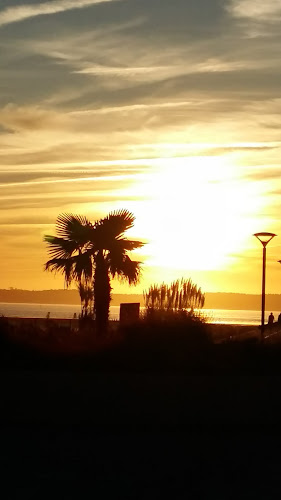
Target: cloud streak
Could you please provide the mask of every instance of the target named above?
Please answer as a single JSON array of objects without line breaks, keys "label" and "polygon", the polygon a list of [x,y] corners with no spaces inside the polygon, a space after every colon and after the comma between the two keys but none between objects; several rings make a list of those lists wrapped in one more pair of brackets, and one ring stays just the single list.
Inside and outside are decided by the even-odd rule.
[{"label": "cloud streak", "polygon": [[[280,57],[281,36],[279,26],[280,0],[188,0],[33,0],[4,0],[0,8],[1,93],[0,98],[0,224],[34,224],[31,254],[30,237],[23,227],[20,241],[16,242],[18,227],[2,236],[0,262],[9,262],[9,266],[0,266],[2,286],[20,286],[24,282],[33,287],[46,285],[45,276],[33,272],[36,261],[41,271],[47,255],[41,238],[45,231],[51,234],[57,215],[63,212],[82,213],[95,220],[109,211],[125,207],[136,215],[136,238],[159,239],[159,245],[147,251],[157,263],[158,256],[166,260],[161,237],[169,227],[171,241],[176,241],[175,253],[181,248],[187,273],[194,260],[201,265],[205,257],[206,242],[199,238],[221,230],[226,236],[218,243],[229,249],[228,259],[247,254],[247,240],[255,230],[269,230],[280,235],[280,114],[281,110],[280,89],[281,74]],[[196,243],[203,251],[203,257],[188,253],[190,244],[180,240],[182,233],[175,223],[192,210],[196,206],[198,210],[194,227],[189,228],[195,235],[200,229]],[[240,269],[239,281],[244,284],[247,269],[240,264],[235,270]],[[219,254],[212,244],[215,262]],[[233,238],[241,240],[242,250]],[[43,231],[42,223],[51,226]],[[249,282],[255,281],[249,272]],[[214,275],[215,288],[218,275]],[[155,281],[162,277],[155,274]]]},{"label": "cloud streak", "polygon": [[12,7],[7,8],[0,11],[0,26],[23,21],[27,19],[32,18],[39,16],[46,15],[50,15],[70,10],[79,9],[92,6],[97,4],[113,2],[119,1],[121,0],[55,0],[57,1],[52,1],[40,3],[36,5],[30,4],[23,5]]},{"label": "cloud streak", "polygon": [[281,11],[281,7],[280,0],[267,0],[266,2],[262,2],[259,0],[234,0],[232,3],[230,8],[232,13],[235,17],[244,18],[251,18],[255,19],[259,21],[269,21],[267,20],[278,22],[280,21]]}]

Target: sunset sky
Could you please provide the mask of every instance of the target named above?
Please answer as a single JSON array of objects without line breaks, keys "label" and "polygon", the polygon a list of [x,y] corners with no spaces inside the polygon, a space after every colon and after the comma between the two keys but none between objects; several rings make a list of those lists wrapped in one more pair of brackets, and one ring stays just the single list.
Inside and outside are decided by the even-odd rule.
[{"label": "sunset sky", "polygon": [[[1,233],[0,288],[14,287],[32,289],[63,288],[63,276],[42,272],[48,256],[42,235],[55,233],[55,219],[63,211],[86,215],[93,221],[116,209],[130,209],[136,216],[135,228],[128,235],[148,242],[136,257],[143,261],[143,280],[133,292],[140,292],[151,283],[189,277],[205,291],[260,292],[262,245],[251,235],[259,230],[278,233],[268,247],[267,272],[267,292],[281,293],[281,266],[277,262],[281,257],[281,31],[281,0],[93,0],[55,0],[43,2],[39,0],[2,0],[0,6],[0,215]],[[115,292],[129,291],[124,285],[115,285]]]}]

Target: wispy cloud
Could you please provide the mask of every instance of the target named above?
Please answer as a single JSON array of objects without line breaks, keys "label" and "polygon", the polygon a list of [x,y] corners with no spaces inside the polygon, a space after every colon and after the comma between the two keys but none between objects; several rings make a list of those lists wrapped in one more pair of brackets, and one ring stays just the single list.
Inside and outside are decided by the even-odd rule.
[{"label": "wispy cloud", "polygon": [[269,20],[278,22],[280,20],[281,12],[281,5],[280,0],[269,0],[262,2],[259,0],[233,0],[230,7],[231,11],[234,16],[243,18],[251,18],[255,19],[259,21]]},{"label": "wispy cloud", "polygon": [[[280,21],[281,0],[188,0],[6,0],[0,1],[0,66],[1,78],[0,111],[0,224],[6,225],[1,234],[0,267],[2,286],[47,287],[48,276],[40,274],[47,254],[41,239],[44,233],[52,234],[57,215],[63,212],[82,213],[95,220],[109,211],[124,207],[136,214],[136,238],[159,239],[159,245],[146,251],[157,261],[163,255],[162,228],[171,227],[170,241],[176,241],[177,248],[165,253],[182,249],[187,273],[193,260],[205,261],[207,234],[223,231],[223,242],[233,242],[228,257],[241,260],[232,276],[225,269],[222,278],[216,273],[208,285],[217,288],[226,283],[227,275],[232,287],[248,282],[255,282],[249,268],[252,256],[244,266],[239,254],[248,255],[244,248],[239,248],[235,240],[248,237],[256,230],[271,230],[280,235],[281,192],[280,167],[280,111]],[[195,235],[200,227],[195,255],[187,253],[191,245],[178,241],[182,233],[173,223],[192,210],[191,202],[199,208],[193,230]],[[199,282],[206,290],[208,275],[201,274]],[[158,217],[156,225],[151,216],[152,212]],[[161,279],[162,270],[152,280]],[[215,258],[220,254],[213,244]],[[276,277],[276,291],[281,287]],[[165,262],[165,273],[170,272]]]},{"label": "wispy cloud", "polygon": [[80,70],[74,71],[76,73],[104,77],[108,77],[113,76],[117,78],[121,78],[135,81],[135,82],[143,80],[147,82],[153,80],[158,81],[185,75],[215,73],[221,73],[239,71],[246,69],[256,69],[260,67],[264,68],[271,65],[271,61],[269,62],[252,61],[248,60],[242,61],[226,61],[218,59],[207,59],[204,61],[199,63],[189,60],[187,64],[175,65],[159,66],[155,65],[151,66],[136,66],[128,67],[114,66],[116,67],[95,64],[95,65]]},{"label": "wispy cloud", "polygon": [[55,0],[57,1],[52,1],[40,3],[36,5],[30,4],[23,5],[11,7],[4,9],[0,11],[0,26],[22,21],[26,19],[32,18],[37,16],[48,15],[54,14],[66,11],[75,9],[79,9],[97,4],[112,2],[121,0]]}]

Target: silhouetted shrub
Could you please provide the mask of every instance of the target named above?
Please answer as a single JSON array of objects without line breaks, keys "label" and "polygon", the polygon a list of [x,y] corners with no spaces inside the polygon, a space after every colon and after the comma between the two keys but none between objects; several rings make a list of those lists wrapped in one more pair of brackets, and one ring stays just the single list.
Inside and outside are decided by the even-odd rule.
[{"label": "silhouetted shrub", "polygon": [[205,296],[201,289],[196,286],[190,279],[181,278],[169,284],[162,283],[161,285],[157,285],[157,284],[150,286],[149,290],[143,294],[145,303],[147,309],[171,312],[177,312],[200,309],[204,306],[205,300]]},{"label": "silhouetted shrub", "polygon": [[187,349],[198,348],[209,345],[211,342],[207,326],[199,316],[183,311],[178,312],[153,310],[147,310],[146,316],[137,323],[133,325],[122,328],[125,340],[131,344],[141,345],[148,349],[157,349],[161,350],[165,349],[174,351],[183,348]]},{"label": "silhouetted shrub", "polygon": [[4,316],[1,316],[0,319],[0,349],[4,349],[2,348],[5,347],[10,343],[9,340],[9,336],[13,330],[9,323]]}]

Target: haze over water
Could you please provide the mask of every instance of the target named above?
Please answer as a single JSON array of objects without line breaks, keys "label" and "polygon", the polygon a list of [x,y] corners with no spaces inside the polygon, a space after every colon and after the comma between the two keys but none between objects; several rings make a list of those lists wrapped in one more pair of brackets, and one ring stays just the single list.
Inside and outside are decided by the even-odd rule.
[{"label": "haze over water", "polygon": [[[50,318],[67,319],[72,319],[75,312],[78,318],[80,311],[80,307],[77,305],[53,304],[22,304],[0,303],[0,314],[9,317],[38,318],[45,318],[48,312],[50,312]],[[203,314],[207,316],[207,322],[214,323],[256,325],[260,325],[260,312],[251,310],[239,310],[217,309],[203,309]],[[119,306],[110,306],[110,320],[119,320]],[[276,322],[278,317],[279,312],[273,312]],[[266,320],[268,316],[271,311],[266,313]]]}]

